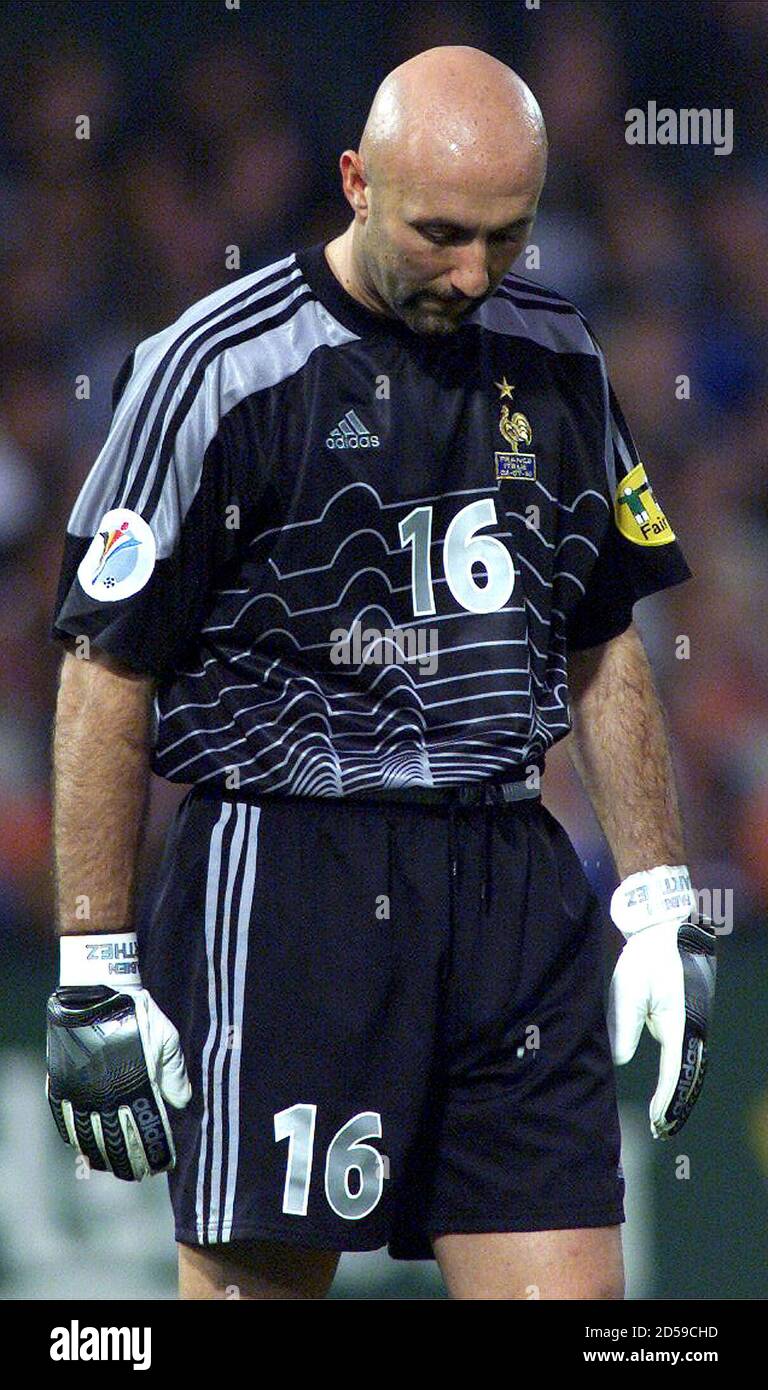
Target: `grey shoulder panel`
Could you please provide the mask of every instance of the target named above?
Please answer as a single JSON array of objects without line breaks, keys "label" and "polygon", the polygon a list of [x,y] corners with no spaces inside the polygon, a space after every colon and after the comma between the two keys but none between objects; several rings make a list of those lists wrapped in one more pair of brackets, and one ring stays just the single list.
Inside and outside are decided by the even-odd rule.
[{"label": "grey shoulder panel", "polygon": [[91,538],[104,514],[114,507],[129,507],[151,524],[160,558],[171,554],[184,519],[199,486],[204,457],[223,417],[248,395],[272,387],[300,369],[318,345],[338,345],[354,338],[316,301],[292,255],[239,280],[196,303],[172,325],[138,344],[130,360],[130,373],[123,381],[107,439],[84,483],[68,522],[70,535]]},{"label": "grey shoulder panel", "polygon": [[503,281],[500,289],[477,310],[468,321],[476,323],[491,331],[526,338],[555,352],[580,353],[590,356],[598,355],[599,349],[590,334],[579,311],[565,301],[550,300],[544,297],[528,298],[516,285],[512,291]]}]

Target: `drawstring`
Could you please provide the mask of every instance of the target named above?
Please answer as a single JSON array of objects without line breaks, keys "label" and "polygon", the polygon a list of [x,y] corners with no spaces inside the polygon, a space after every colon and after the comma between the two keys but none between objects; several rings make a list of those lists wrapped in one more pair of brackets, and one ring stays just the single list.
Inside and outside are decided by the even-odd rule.
[{"label": "drawstring", "polygon": [[[481,903],[483,911],[490,912],[492,887],[492,841],[494,805],[486,802],[483,806],[481,885]],[[456,825],[456,805],[452,802],[449,806],[449,851],[451,866],[451,884],[458,887],[459,870]]]},{"label": "drawstring", "polygon": [[483,853],[481,899],[483,910],[487,913],[490,909],[492,882],[492,858],[493,806],[487,802],[483,807],[484,826],[483,831]]},{"label": "drawstring", "polygon": [[[494,805],[489,802],[483,805],[482,849],[481,880],[481,904],[484,912],[489,912],[491,907],[492,885],[493,825]],[[448,808],[448,831],[451,889],[459,887],[458,839],[456,822],[457,804],[451,801]],[[391,822],[387,821],[387,897],[391,908],[394,872],[394,832]]]},{"label": "drawstring", "polygon": [[456,832],[456,806],[454,802],[449,803],[449,852],[451,871],[451,887],[457,886],[458,874],[458,860],[456,843],[457,839]]}]

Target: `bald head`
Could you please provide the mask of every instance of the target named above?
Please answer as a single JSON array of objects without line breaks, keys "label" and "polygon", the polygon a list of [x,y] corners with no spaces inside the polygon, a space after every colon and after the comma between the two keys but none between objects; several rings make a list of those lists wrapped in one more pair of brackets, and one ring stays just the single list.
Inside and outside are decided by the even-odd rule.
[{"label": "bald head", "polygon": [[359,145],[369,183],[402,178],[473,179],[496,183],[511,182],[526,166],[544,176],[547,144],[542,113],[530,89],[514,71],[486,52],[467,46],[447,46],[430,49],[413,57],[389,73],[376,92]]},{"label": "bald head", "polygon": [[376,92],[358,150],[345,150],[340,159],[345,194],[355,215],[348,230],[327,248],[328,260],[349,292],[377,313],[401,319],[417,333],[436,335],[454,334],[466,316],[493,292],[524,245],[532,226],[546,171],[547,138],[541,111],[531,91],[517,74],[491,55],[469,46],[444,46],[422,52],[390,72]]}]

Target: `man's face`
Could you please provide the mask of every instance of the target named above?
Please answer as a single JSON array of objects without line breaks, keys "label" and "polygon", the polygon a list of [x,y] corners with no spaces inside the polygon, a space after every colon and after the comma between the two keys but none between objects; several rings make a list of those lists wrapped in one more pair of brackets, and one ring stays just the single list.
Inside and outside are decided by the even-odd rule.
[{"label": "man's face", "polygon": [[524,247],[532,227],[541,186],[540,177],[531,178],[522,191],[501,196],[424,192],[387,187],[379,197],[372,197],[361,250],[366,278],[390,312],[420,334],[436,336],[454,335],[463,322],[485,299],[489,298]]}]

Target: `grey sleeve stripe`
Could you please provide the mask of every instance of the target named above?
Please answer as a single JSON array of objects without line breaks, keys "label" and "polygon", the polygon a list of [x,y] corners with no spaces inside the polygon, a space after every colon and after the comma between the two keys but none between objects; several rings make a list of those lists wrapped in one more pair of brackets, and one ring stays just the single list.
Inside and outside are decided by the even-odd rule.
[{"label": "grey sleeve stripe", "polygon": [[621,462],[623,473],[625,474],[631,471],[635,464],[622,434],[612,415],[611,417],[612,437],[614,447],[615,455]]},{"label": "grey sleeve stripe", "polygon": [[[91,469],[70,515],[68,530],[73,535],[92,536],[102,515],[112,507],[123,505],[136,469],[142,459],[179,352],[187,347],[201,321],[207,326],[219,320],[225,322],[233,301],[241,302],[247,299],[250,280],[257,305],[262,281],[284,265],[290,271],[286,283],[301,277],[291,258],[245,278],[245,294],[242,280],[214,293],[190,308],[174,324],[140,343],[134,353],[132,371],[118,402],[107,439]],[[170,420],[194,368],[194,358],[166,406],[165,419]],[[160,428],[150,470],[152,474],[163,443],[163,432]],[[129,457],[134,462],[125,487],[120,485]],[[146,418],[138,435],[134,437],[136,421],[142,410]],[[154,378],[161,367],[162,374],[156,383]]]},{"label": "grey sleeve stripe", "polygon": [[[270,330],[269,321],[307,291],[303,279],[298,279],[291,294],[280,304],[238,323],[234,333],[224,325],[219,332],[206,335],[205,350],[220,348],[206,369],[194,401],[177,432],[173,452],[174,465],[168,470],[151,523],[160,559],[173,553],[183,521],[199,488],[205,452],[219,427],[220,419],[247,396],[273,386],[299,370],[319,345],[337,346],[356,339],[315,300],[304,300],[291,318]],[[69,523],[70,534],[92,537],[104,512],[120,502],[114,502],[114,488],[118,485],[131,432],[137,395],[157,364],[157,354],[144,353],[136,366],[137,394],[133,409],[123,407],[129,388],[124,394],[107,441],[87,478]],[[138,510],[143,510],[155,479],[154,467],[145,478]],[[232,347],[227,344],[252,323],[254,336]],[[194,371],[196,359],[191,362],[177,388],[180,398]],[[149,418],[145,423],[140,444],[145,443],[151,427]],[[129,475],[129,485],[137,463]]]},{"label": "grey sleeve stripe", "polygon": [[[141,490],[136,509],[149,520],[146,509],[156,482],[158,464],[166,438],[168,426],[196,373],[201,378],[192,402],[176,432],[173,447],[175,486],[189,497],[183,508],[184,515],[197,489],[205,450],[215,434],[222,416],[244,396],[262,388],[258,351],[262,338],[269,330],[269,321],[282,313],[306,291],[301,276],[294,278],[284,298],[266,308],[254,304],[254,312],[245,317],[238,316],[234,327],[229,318],[223,318],[219,324],[208,325],[197,341],[186,345],[195,349],[179,375],[175,360],[170,363],[166,377],[176,371],[177,378],[165,409],[163,425],[153,449],[149,468],[145,460],[147,439],[152,429],[152,419],[145,421],[122,492],[122,506],[131,492],[138,474]],[[253,374],[249,381],[240,381],[241,393],[226,404],[223,390],[224,354],[238,351],[226,347],[232,339],[250,331],[254,334],[243,346],[253,348]],[[211,358],[201,375],[202,356]],[[189,493],[190,474],[195,483]]]},{"label": "grey sleeve stripe", "polygon": [[604,460],[609,497],[612,505],[615,497],[618,482],[614,433],[614,423],[610,403],[610,390],[607,366],[603,352],[599,345],[595,344],[599,362],[605,425]]}]

